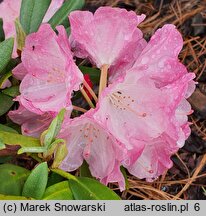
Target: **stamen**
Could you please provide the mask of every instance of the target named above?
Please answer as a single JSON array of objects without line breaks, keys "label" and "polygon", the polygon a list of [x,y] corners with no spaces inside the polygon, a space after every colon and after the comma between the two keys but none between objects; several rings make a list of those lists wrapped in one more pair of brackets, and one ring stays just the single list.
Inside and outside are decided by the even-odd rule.
[{"label": "stamen", "polygon": [[83,85],[80,85],[80,90],[83,96],[91,108],[95,108],[95,107],[91,100],[83,88]]},{"label": "stamen", "polygon": [[[114,93],[110,95],[110,99],[114,106],[117,106],[115,107],[121,110],[124,109],[122,110],[126,110],[126,109],[136,114],[137,116],[142,117],[146,117],[147,114],[145,113],[138,113],[136,110],[132,109],[129,103],[125,103],[128,101],[120,100],[119,96]],[[127,96],[123,96],[123,99],[125,99],[126,97]],[[130,98],[132,97],[128,96],[127,98]]]},{"label": "stamen", "polygon": [[86,81],[84,79],[83,84],[88,91],[94,99],[97,104],[98,100],[98,99],[95,93]]},{"label": "stamen", "polygon": [[85,113],[87,112],[87,110],[83,108],[76,106],[73,105],[73,109],[77,111],[79,111]]}]

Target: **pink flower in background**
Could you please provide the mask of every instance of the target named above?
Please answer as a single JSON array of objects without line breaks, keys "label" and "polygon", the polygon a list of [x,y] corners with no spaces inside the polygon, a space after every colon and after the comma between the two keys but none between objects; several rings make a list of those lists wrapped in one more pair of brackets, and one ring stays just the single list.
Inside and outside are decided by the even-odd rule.
[{"label": "pink flower in background", "polygon": [[[0,18],[3,18],[3,26],[5,33],[5,37],[7,38],[12,37],[16,37],[15,23],[14,23],[16,18],[18,18],[20,14],[21,0],[5,0],[1,3],[0,4]],[[56,11],[60,8],[63,3],[64,0],[52,0],[49,8],[44,18],[43,22],[48,22],[49,20]],[[14,46],[13,57],[17,57],[16,48],[16,42]]]},{"label": "pink flower in background", "polygon": [[65,0],[52,0],[47,12],[44,17],[43,22],[48,22],[50,19],[57,11],[62,5],[64,1]]},{"label": "pink flower in background", "polygon": [[77,57],[84,58],[88,58],[97,65],[98,68],[100,68],[105,64],[110,66],[115,64],[122,65],[132,64],[133,60],[137,57],[142,49],[146,43],[142,37],[142,33],[138,28],[137,30],[137,25],[143,21],[146,15],[137,16],[135,12],[132,11],[128,12],[127,10],[123,9],[107,7],[99,7],[94,14],[94,16],[91,12],[85,11],[77,11],[71,12],[69,18],[71,26],[71,43]]},{"label": "pink flower in background", "polygon": [[[25,47],[22,53],[22,57],[23,69],[20,65],[20,70],[17,70],[17,74],[21,74],[21,69],[23,70],[23,75],[21,75],[23,79],[20,86],[20,94],[19,99],[23,106],[27,109],[38,114],[42,114],[45,112],[57,112],[64,108],[71,110],[71,95],[73,91],[78,90],[83,78],[82,74],[74,63],[64,28],[60,26],[56,28],[59,32],[58,37],[48,24],[43,24],[37,33],[30,34],[26,39]],[[25,77],[24,74],[24,68],[25,68],[28,73]]]}]

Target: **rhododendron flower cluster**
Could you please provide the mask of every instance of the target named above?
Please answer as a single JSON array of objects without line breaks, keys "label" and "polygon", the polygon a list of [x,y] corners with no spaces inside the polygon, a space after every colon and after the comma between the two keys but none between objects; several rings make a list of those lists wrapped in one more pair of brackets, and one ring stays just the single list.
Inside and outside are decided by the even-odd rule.
[{"label": "rhododendron flower cluster", "polygon": [[[137,16],[135,12],[117,8],[101,7],[93,14],[87,11],[73,11],[69,16],[71,28],[71,34],[69,39],[62,25],[57,27],[57,35],[48,24],[42,24],[38,32],[28,35],[22,53],[22,62],[13,71],[13,75],[21,81],[20,94],[16,99],[20,104],[19,109],[8,113],[11,119],[22,126],[22,134],[39,137],[42,132],[47,129],[52,120],[63,107],[67,110],[67,114],[58,137],[66,140],[68,152],[60,167],[67,171],[73,171],[79,168],[85,160],[88,164],[92,175],[105,184],[112,182],[118,182],[121,190],[125,189],[125,180],[119,167],[124,166],[133,175],[139,178],[144,178],[148,181],[152,181],[162,174],[172,166],[171,156],[183,145],[190,133],[189,123],[187,117],[191,112],[191,108],[186,99],[191,95],[195,88],[194,73],[189,73],[184,65],[179,61],[178,57],[183,45],[182,37],[174,25],[165,25],[156,31],[148,43],[143,37],[143,33],[137,26],[145,19],[145,15]],[[94,96],[96,93],[88,76],[83,75],[74,61],[76,57],[89,60],[91,64],[101,70],[98,98]],[[87,110],[74,106],[72,102],[73,93],[80,90],[91,107]],[[70,115],[74,108],[85,113],[77,116]]]}]

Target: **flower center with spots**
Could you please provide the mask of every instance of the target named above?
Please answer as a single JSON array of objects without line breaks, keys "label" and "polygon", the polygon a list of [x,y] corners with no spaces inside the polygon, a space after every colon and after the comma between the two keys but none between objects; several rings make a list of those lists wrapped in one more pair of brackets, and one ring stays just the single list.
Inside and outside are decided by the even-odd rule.
[{"label": "flower center with spots", "polygon": [[111,102],[116,109],[123,110],[127,111],[132,112],[138,116],[139,117],[145,117],[148,115],[145,112],[141,113],[137,112],[136,109],[136,108],[138,109],[137,105],[135,102],[135,99],[130,96],[131,95],[126,95],[122,92],[120,90],[109,95],[109,98]]}]

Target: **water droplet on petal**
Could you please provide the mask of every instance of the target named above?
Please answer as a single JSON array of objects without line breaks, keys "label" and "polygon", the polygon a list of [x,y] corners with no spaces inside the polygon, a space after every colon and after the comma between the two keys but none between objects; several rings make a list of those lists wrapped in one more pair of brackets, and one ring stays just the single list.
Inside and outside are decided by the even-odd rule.
[{"label": "water droplet on petal", "polygon": [[141,63],[144,64],[148,63],[149,59],[150,58],[146,56],[142,58]]}]

